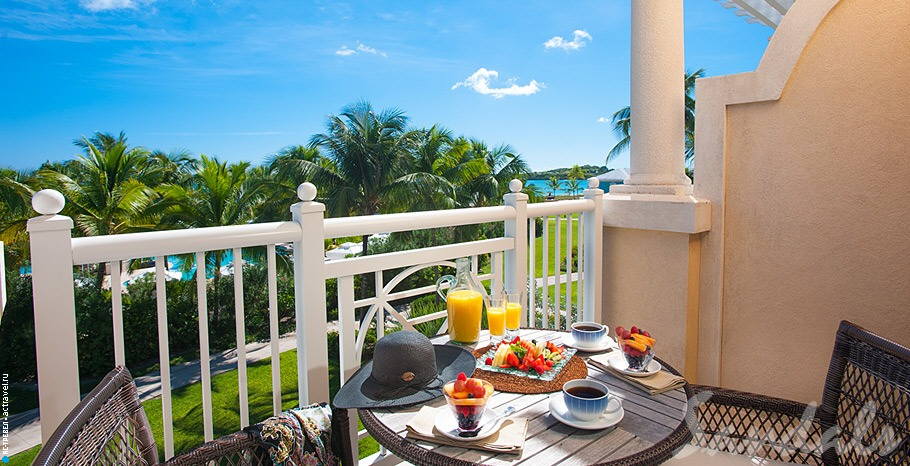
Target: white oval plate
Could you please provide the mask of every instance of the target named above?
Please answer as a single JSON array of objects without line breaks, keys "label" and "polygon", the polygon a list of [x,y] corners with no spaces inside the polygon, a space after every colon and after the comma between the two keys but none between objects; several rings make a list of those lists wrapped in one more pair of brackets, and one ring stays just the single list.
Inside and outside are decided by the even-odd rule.
[{"label": "white oval plate", "polygon": [[608,413],[596,420],[592,421],[583,421],[575,418],[568,410],[565,404],[563,392],[559,391],[551,394],[549,397],[549,408],[550,414],[559,421],[572,427],[587,430],[599,430],[611,427],[620,422],[624,416],[624,409],[621,407],[612,413]]},{"label": "white oval plate", "polygon": [[628,368],[628,364],[623,355],[618,355],[609,359],[611,367],[621,373],[633,377],[647,377],[656,374],[662,369],[662,365],[657,361],[652,359],[652,361],[647,366],[645,371],[637,372],[639,371],[630,371]]},{"label": "white oval plate", "polygon": [[453,440],[464,442],[471,442],[489,437],[497,432],[502,425],[504,420],[509,418],[501,418],[493,423],[487,422],[493,418],[500,414],[491,409],[486,409],[481,419],[481,427],[476,436],[470,437],[463,437],[459,435],[457,420],[449,405],[444,405],[438,411],[435,421],[435,427],[438,432],[444,436]]},{"label": "white oval plate", "polygon": [[561,343],[566,346],[571,347],[583,352],[600,352],[612,348],[617,348],[618,346],[614,339],[608,335],[605,334],[597,346],[580,345],[571,334],[562,336]]}]

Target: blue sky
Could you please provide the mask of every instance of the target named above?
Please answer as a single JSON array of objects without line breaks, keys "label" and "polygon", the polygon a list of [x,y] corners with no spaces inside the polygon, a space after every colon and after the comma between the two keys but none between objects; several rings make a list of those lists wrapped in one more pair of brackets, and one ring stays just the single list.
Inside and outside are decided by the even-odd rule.
[{"label": "blue sky", "polygon": [[[0,101],[0,165],[21,169],[33,167],[46,160],[64,160],[79,152],[71,140],[97,131],[126,132],[131,143],[165,151],[181,149],[231,160],[261,161],[284,146],[304,143],[324,127],[325,116],[363,98],[379,108],[394,106],[406,111],[414,126],[441,125],[492,144],[509,143],[538,170],[580,163],[600,164],[615,140],[607,123],[597,121],[629,102],[629,1],[374,1],[370,2],[202,0],[3,0],[0,10]],[[709,76],[755,69],[773,30],[747,23],[712,0],[686,0],[686,60],[688,69],[706,68]],[[628,167],[627,154],[610,167]]]}]

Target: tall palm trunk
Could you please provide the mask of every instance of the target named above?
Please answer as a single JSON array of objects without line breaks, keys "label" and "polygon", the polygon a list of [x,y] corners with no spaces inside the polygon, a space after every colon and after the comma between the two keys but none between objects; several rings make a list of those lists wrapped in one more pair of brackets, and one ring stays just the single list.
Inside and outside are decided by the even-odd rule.
[{"label": "tall palm trunk", "polygon": [[362,256],[366,256],[368,251],[368,249],[369,239],[370,235],[363,235],[362,238]]}]

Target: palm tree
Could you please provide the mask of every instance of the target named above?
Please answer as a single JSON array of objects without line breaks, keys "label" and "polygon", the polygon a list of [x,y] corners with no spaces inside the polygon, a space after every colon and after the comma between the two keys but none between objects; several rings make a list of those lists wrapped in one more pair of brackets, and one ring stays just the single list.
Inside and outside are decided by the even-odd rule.
[{"label": "palm tree", "polygon": [[[408,118],[401,110],[389,109],[376,113],[368,102],[360,102],[344,108],[339,115],[332,115],[328,118],[326,132],[311,137],[310,145],[324,151],[328,160],[322,163],[303,160],[293,161],[299,173],[316,184],[328,188],[325,198],[328,212],[333,216],[364,215],[399,211],[405,208],[413,199],[413,193],[428,190],[448,191],[452,186],[446,179],[432,173],[408,171],[412,161],[412,152],[418,142],[419,132],[407,130]],[[368,252],[368,234],[362,237],[364,255]]]},{"label": "palm tree", "polygon": [[[694,158],[695,120],[695,81],[705,76],[705,69],[699,69],[693,72],[687,72],[684,79],[685,101],[685,147],[684,154],[687,165],[691,163]],[[631,116],[630,107],[626,106],[616,112],[612,116],[611,121],[613,132],[620,139],[607,154],[606,159],[607,164],[629,147],[631,140]]]},{"label": "palm tree", "polygon": [[551,176],[547,181],[547,186],[551,194],[555,195],[561,190],[562,186],[562,182],[555,176]]},{"label": "palm tree", "polygon": [[[162,195],[165,208],[162,219],[164,223],[182,228],[191,228],[225,226],[249,223],[255,219],[255,209],[264,186],[250,179],[250,163],[244,162],[230,164],[202,154],[199,162],[198,169],[188,180],[186,184],[166,184],[159,186],[158,190]],[[216,282],[220,279],[221,273],[220,268],[224,258],[225,251],[217,250],[207,257],[206,268],[212,271]],[[185,265],[191,262],[184,260]]]},{"label": "palm tree", "polygon": [[[153,205],[158,194],[145,183],[155,175],[156,168],[149,164],[148,151],[141,147],[129,147],[125,134],[121,132],[117,137],[100,132],[89,138],[84,138],[74,141],[75,145],[84,149],[84,154],[71,162],[39,170],[38,174],[46,184],[62,192],[67,201],[64,213],[72,217],[78,233],[84,236],[117,234],[151,230],[159,227],[158,219],[154,212]],[[99,285],[105,272],[102,265],[98,270],[97,277]]]},{"label": "palm tree", "polygon": [[27,220],[35,214],[31,209],[30,200],[38,184],[31,172],[19,172],[8,169],[0,169],[0,239],[4,244],[4,252],[7,256],[6,265],[12,269],[18,268],[28,258],[29,244],[26,230]]},{"label": "palm tree", "polygon": [[[425,173],[434,175],[439,179],[438,183],[433,183],[423,187],[413,197],[408,210],[426,210],[452,208],[459,205],[458,188],[480,175],[489,171],[485,161],[473,158],[469,152],[469,143],[463,138],[454,138],[448,129],[435,125],[418,131],[409,171],[416,173]],[[434,189],[440,186],[444,189]]]},{"label": "palm tree", "polygon": [[569,189],[575,196],[580,189],[581,185],[581,180],[585,175],[584,171],[579,165],[575,164],[568,170],[567,175],[567,184]]},{"label": "palm tree", "polygon": [[509,191],[509,182],[513,179],[525,179],[530,171],[526,161],[517,154],[510,145],[501,145],[491,149],[484,143],[478,140],[470,140],[471,157],[483,159],[488,167],[489,172],[481,175],[464,186],[465,197],[468,201],[463,204],[467,207],[477,207],[501,204],[503,195]]},{"label": "palm tree", "polygon": [[329,186],[324,186],[320,180],[315,180],[313,174],[315,170],[311,169],[311,164],[316,165],[320,171],[333,169],[331,162],[322,155],[316,146],[294,145],[283,148],[270,158],[264,166],[253,169],[250,174],[250,178],[260,184],[263,191],[263,201],[257,208],[256,222],[264,222],[286,220],[289,214],[288,207],[299,201],[295,191],[301,183],[308,181],[316,183],[319,197],[325,197],[328,193]]}]

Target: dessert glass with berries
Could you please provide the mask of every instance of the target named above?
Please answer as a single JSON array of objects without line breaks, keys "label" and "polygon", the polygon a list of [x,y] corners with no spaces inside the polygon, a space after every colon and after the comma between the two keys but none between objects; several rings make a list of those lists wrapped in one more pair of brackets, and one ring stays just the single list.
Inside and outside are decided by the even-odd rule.
[{"label": "dessert glass with berries", "polygon": [[648,331],[633,326],[628,330],[619,325],[615,330],[618,343],[628,364],[628,371],[641,372],[646,371],[654,356],[653,351],[653,347],[656,341]]},{"label": "dessert glass with berries", "polygon": [[451,408],[456,417],[460,435],[465,437],[476,435],[481,427],[481,420],[485,411],[487,402],[493,392],[493,385],[489,382],[479,379],[466,377],[464,373],[460,373],[456,380],[446,383],[443,390],[447,403]]}]

